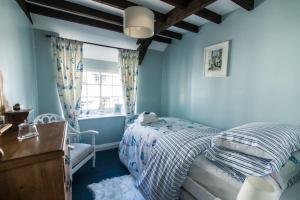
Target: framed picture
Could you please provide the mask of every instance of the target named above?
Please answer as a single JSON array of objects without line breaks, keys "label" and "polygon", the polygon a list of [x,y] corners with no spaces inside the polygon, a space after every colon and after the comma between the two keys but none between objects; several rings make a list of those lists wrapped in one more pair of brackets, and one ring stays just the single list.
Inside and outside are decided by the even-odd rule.
[{"label": "framed picture", "polygon": [[227,68],[228,70],[228,63],[229,45],[230,41],[226,41],[224,42],[206,47],[204,51],[205,52],[204,59],[204,73],[205,77],[227,77],[228,73]]}]

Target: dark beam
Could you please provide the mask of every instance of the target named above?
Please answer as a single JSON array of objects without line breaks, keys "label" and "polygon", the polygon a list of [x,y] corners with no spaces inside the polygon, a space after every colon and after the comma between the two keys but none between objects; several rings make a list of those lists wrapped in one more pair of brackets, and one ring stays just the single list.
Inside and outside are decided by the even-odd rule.
[{"label": "dark beam", "polygon": [[158,33],[159,33],[162,31],[167,29],[180,21],[201,10],[212,3],[216,1],[217,0],[192,0],[185,9],[184,9],[177,7],[176,7],[169,12],[167,14],[167,18],[163,23],[159,22],[156,23],[156,28],[155,32]]},{"label": "dark beam", "polygon": [[123,21],[123,18],[119,16],[108,13],[98,10],[83,6],[73,3],[67,1],[63,1],[43,0],[28,0],[28,2],[32,2],[33,3],[51,7],[56,8],[61,10],[70,12],[75,14],[84,15],[95,17],[100,19],[105,20],[108,22],[112,22],[118,24],[118,25],[122,25]]},{"label": "dark beam", "polygon": [[[123,27],[119,25],[109,23],[102,21],[81,16],[75,14],[67,13],[62,11],[56,10],[38,5],[30,3],[27,3],[28,10],[33,13],[50,17],[63,20],[77,23],[94,27],[105,29],[116,32],[123,33]],[[159,42],[162,42],[170,44],[171,43],[171,39],[160,36],[155,36],[153,39]]]},{"label": "dark beam", "polygon": [[164,30],[166,31],[163,31],[159,34],[163,36],[169,37],[180,40],[182,39],[182,34],[168,30]]},{"label": "dark beam", "polygon": [[[195,15],[210,21],[214,23],[220,24],[222,21],[222,16],[216,13],[205,8],[195,13]],[[189,1],[175,0],[161,0],[164,2],[176,7],[182,8],[186,8]]]},{"label": "dark beam", "polygon": [[153,38],[150,38],[146,40],[143,40],[141,44],[138,49],[139,53],[139,65],[141,65],[144,58],[149,47],[152,42]]},{"label": "dark beam", "polygon": [[222,22],[222,16],[216,13],[205,8],[195,13],[195,15],[196,15],[200,17],[210,21],[214,23],[219,24]]},{"label": "dark beam", "polygon": [[167,38],[162,36],[156,35],[154,35],[153,38],[154,41],[165,43],[170,44],[172,43],[172,40],[169,38]]},{"label": "dark beam", "polygon": [[198,33],[200,28],[197,26],[193,25],[189,23],[183,22],[185,21],[181,21],[175,24],[174,25],[174,26],[182,29],[187,30],[191,32]]},{"label": "dark beam", "polygon": [[117,8],[121,10],[123,10],[129,7],[136,6],[138,5],[134,3],[126,0],[93,0],[96,2],[107,5],[111,7]]},{"label": "dark beam", "polygon": [[182,8],[186,8],[187,4],[188,6],[189,1],[181,0],[160,0],[168,4],[178,7]]},{"label": "dark beam", "polygon": [[[110,6],[118,9],[123,10],[129,7],[134,6],[138,6],[138,4],[125,0],[93,0],[93,1]],[[197,33],[198,31],[198,26],[191,24],[187,22],[181,21],[180,23],[174,24],[174,26],[189,31]],[[165,20],[167,16],[164,14],[154,11],[153,11],[155,15],[156,20],[163,21]]]},{"label": "dark beam", "polygon": [[[156,21],[155,26],[155,34],[158,34],[163,31],[189,16],[196,13],[203,9],[207,6],[216,1],[217,0],[191,0],[188,5],[183,9],[179,7],[176,7],[169,12],[165,21],[164,22],[158,21]],[[152,37],[141,42],[141,44],[139,48],[140,53],[139,57],[139,61],[141,64],[146,53],[148,48],[152,41]]]},{"label": "dark beam", "polygon": [[254,0],[232,0],[232,1],[241,7],[249,11],[253,10],[254,8]]},{"label": "dark beam", "polygon": [[[123,17],[122,17],[108,13],[94,9],[77,4],[65,1],[42,0],[28,0],[28,2],[32,2],[33,3],[51,7],[70,12],[75,14],[93,17],[98,18],[107,22],[116,24],[122,26],[123,26]],[[180,39],[182,38],[182,34],[171,31],[166,31],[160,35],[176,39]]]},{"label": "dark beam", "polygon": [[16,0],[16,1],[19,5],[20,7],[23,11],[31,23],[32,25],[33,23],[33,21],[31,17],[29,11],[28,13],[28,9],[27,9],[25,0]]}]

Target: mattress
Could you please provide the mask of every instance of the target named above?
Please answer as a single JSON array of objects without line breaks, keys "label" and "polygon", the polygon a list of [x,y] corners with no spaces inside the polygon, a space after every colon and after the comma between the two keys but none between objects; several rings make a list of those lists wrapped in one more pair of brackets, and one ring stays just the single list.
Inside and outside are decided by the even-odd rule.
[{"label": "mattress", "polygon": [[189,178],[193,180],[198,183],[215,196],[220,198],[223,200],[229,200],[236,199],[236,197],[242,185],[242,183],[233,178],[222,170],[206,159],[204,155],[199,155],[195,160],[189,174]]},{"label": "mattress", "polygon": [[[238,193],[243,183],[235,179],[231,177],[231,176],[208,160],[206,159],[204,155],[199,155],[195,160],[189,174],[189,178],[190,180],[186,182],[183,186],[184,189],[188,191],[193,193],[194,188],[201,188],[201,190],[206,190],[216,198],[218,197],[223,200],[235,200]],[[280,196],[281,192],[280,188],[277,184],[271,177],[268,176],[264,178],[273,185],[278,196]],[[205,199],[197,198],[198,197],[194,194],[197,200],[198,199],[204,200],[209,199],[215,199],[210,197]]]}]

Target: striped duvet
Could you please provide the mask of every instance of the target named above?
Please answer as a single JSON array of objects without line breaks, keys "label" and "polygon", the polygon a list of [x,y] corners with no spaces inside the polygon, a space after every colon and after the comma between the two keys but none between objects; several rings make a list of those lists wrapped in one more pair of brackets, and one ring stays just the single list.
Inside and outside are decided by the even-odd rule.
[{"label": "striped duvet", "polygon": [[146,166],[140,177],[137,179],[137,186],[147,200],[175,200],[179,198],[180,188],[186,179],[192,164],[195,158],[206,150],[211,146],[211,138],[220,131],[213,128],[198,125],[197,128],[191,127],[174,132],[163,136],[158,140],[156,145],[152,149],[150,157]]}]

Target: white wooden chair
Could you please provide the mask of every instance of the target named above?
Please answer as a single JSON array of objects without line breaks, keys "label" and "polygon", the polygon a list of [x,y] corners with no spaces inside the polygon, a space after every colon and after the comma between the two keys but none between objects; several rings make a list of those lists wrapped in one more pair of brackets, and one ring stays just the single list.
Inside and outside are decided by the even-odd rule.
[{"label": "white wooden chair", "polygon": [[[100,133],[97,131],[91,130],[80,132],[82,131],[78,131],[73,128],[68,124],[68,142],[71,146],[70,154],[71,172],[71,179],[73,174],[92,158],[93,158],[93,168],[95,168],[96,155],[95,146],[95,137]],[[44,124],[61,121],[65,121],[64,120],[61,116],[54,114],[48,113],[37,116],[34,120],[34,124]],[[92,140],[91,139],[91,144],[82,143],[81,144],[80,139],[82,135],[87,135],[91,136]]]}]

